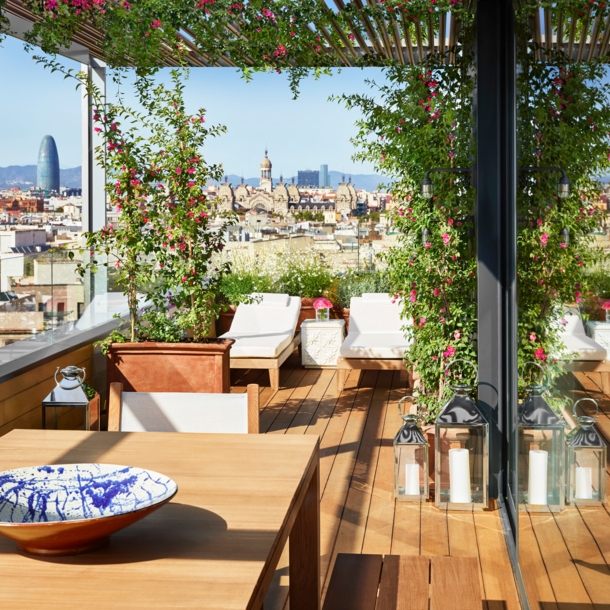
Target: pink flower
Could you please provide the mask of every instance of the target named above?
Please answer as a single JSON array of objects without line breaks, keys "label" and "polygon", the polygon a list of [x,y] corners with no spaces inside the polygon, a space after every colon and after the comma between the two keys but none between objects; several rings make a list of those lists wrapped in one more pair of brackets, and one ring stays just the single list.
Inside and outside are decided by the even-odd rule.
[{"label": "pink flower", "polygon": [[449,244],[450,240],[449,234],[445,233],[442,235],[442,239],[445,246],[446,246]]},{"label": "pink flower", "polygon": [[425,317],[421,317],[420,320],[420,324],[423,325],[426,323],[426,319]]},{"label": "pink flower", "polygon": [[196,185],[195,184],[193,181],[189,181],[188,184],[189,187],[192,188]]},{"label": "pink flower", "polygon": [[319,298],[314,301],[313,306],[314,310],[324,309],[328,309],[333,307],[333,304],[328,299],[324,298]]},{"label": "pink flower", "polygon": [[450,278],[449,277],[446,281],[447,284],[450,285],[451,285],[453,280]]},{"label": "pink flower", "polygon": [[540,240],[543,247],[546,247],[549,236],[549,235],[545,233],[540,236]]},{"label": "pink flower", "polygon": [[559,244],[562,249],[565,249],[567,246],[567,244],[563,242],[562,242]]},{"label": "pink flower", "polygon": [[446,350],[443,354],[444,357],[446,358],[450,358],[454,356],[456,352],[456,349],[452,346],[448,346]]},{"label": "pink flower", "polygon": [[537,339],[536,335],[533,333],[531,333],[529,337],[530,341],[535,342]]},{"label": "pink flower", "polygon": [[535,350],[534,354],[536,359],[538,360],[542,360],[542,361],[546,360],[547,356],[544,352],[544,350],[542,347]]},{"label": "pink flower", "polygon": [[430,248],[431,246],[431,242],[426,242],[425,244],[425,248]]},{"label": "pink flower", "polygon": [[460,332],[459,331],[455,331],[454,334],[454,338],[455,340],[459,340],[461,336]]},{"label": "pink flower", "polygon": [[432,360],[437,361],[438,359],[438,357],[436,356],[432,356]]},{"label": "pink flower", "polygon": [[190,168],[186,171],[190,174],[194,174],[196,170],[194,168]]},{"label": "pink flower", "polygon": [[162,25],[161,21],[157,19],[152,21],[151,26],[152,29],[160,28]]},{"label": "pink flower", "polygon": [[433,291],[433,295],[436,297],[440,296],[440,292],[441,292],[439,288],[435,288]]},{"label": "pink flower", "polygon": [[537,221],[536,220],[538,226],[540,226],[544,223],[543,222],[541,218],[538,218]]},{"label": "pink flower", "polygon": [[415,302],[416,300],[416,296],[414,295],[412,295],[409,300],[412,302]]},{"label": "pink flower", "polygon": [[176,174],[181,174],[182,170],[180,167],[177,167],[175,170]]},{"label": "pink flower", "polygon": [[610,310],[610,301],[605,301],[602,305],[602,309],[606,310]]},{"label": "pink flower", "polygon": [[567,320],[564,318],[563,318],[560,320],[561,324],[565,326],[567,324]]}]

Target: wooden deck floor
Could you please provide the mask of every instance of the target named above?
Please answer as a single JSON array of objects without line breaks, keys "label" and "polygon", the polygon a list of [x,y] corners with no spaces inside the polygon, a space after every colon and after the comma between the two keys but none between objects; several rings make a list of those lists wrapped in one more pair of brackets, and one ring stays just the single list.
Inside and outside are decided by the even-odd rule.
[{"label": "wooden deck floor", "polygon": [[[276,392],[270,390],[267,371],[233,371],[233,392],[243,392],[247,383],[258,383],[261,387],[260,432],[271,434],[315,434],[321,436],[321,539],[323,594],[328,583],[331,570],[338,552],[442,556],[473,556],[479,559],[483,608],[489,610],[512,610],[520,607],[498,511],[454,512],[440,511],[431,504],[416,505],[396,502],[393,497],[393,438],[401,424],[397,408],[398,400],[407,393],[407,377],[405,372],[364,372],[357,385],[354,372],[348,379],[344,391],[338,394],[335,387],[335,370],[304,370],[294,354],[281,369],[281,389]],[[265,610],[284,608],[287,604],[287,558],[283,557],[265,605]]]},{"label": "wooden deck floor", "polygon": [[[531,610],[610,610],[610,504],[602,507],[570,507],[559,515],[520,513],[519,527],[520,541],[520,562]],[[600,406],[598,429],[610,442],[610,397],[602,395],[600,373],[575,373],[569,392],[574,400],[587,396],[597,400]],[[610,485],[610,469],[607,467],[607,480]]]}]

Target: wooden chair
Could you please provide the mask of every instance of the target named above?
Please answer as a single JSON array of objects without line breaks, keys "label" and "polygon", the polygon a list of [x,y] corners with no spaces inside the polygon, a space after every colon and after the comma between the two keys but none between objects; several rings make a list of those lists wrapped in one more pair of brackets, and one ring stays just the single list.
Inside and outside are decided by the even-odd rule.
[{"label": "wooden chair", "polygon": [[481,610],[482,604],[478,560],[473,557],[434,557],[358,554],[338,554],[325,599],[323,610]]},{"label": "wooden chair", "polygon": [[219,338],[229,338],[234,340],[230,353],[230,369],[267,369],[269,373],[271,389],[279,390],[280,367],[301,342],[300,332],[295,334],[301,306],[301,299],[284,294],[258,293],[259,302],[248,304],[240,304],[237,309],[229,332],[224,334]]},{"label": "wooden chair", "polygon": [[[348,335],[340,348],[337,363],[337,391],[342,392],[349,370],[407,370],[403,360],[404,354],[410,344],[401,328],[410,322],[401,320],[399,302],[393,302],[388,293],[366,293],[361,297],[352,297],[350,304],[350,321]],[[413,386],[412,372],[410,372],[410,385]]]},{"label": "wooden chair", "polygon": [[259,434],[259,386],[255,384],[247,385],[247,392],[242,394],[196,393],[146,393],[124,392],[122,383],[112,383],[110,387],[109,402],[108,430],[133,432],[146,431],[175,432],[244,433]]}]

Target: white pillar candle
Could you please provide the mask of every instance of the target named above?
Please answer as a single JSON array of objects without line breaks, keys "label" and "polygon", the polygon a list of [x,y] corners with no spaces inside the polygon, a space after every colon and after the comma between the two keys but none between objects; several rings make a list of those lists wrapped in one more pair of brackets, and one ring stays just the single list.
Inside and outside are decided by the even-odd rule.
[{"label": "white pillar candle", "polygon": [[547,505],[547,478],[548,452],[541,450],[529,450],[529,457],[528,486],[528,503],[534,505]]},{"label": "white pillar candle", "polygon": [[592,485],[592,469],[589,467],[576,467],[575,488],[575,499],[592,499],[593,492]]},{"label": "white pillar candle", "polygon": [[405,495],[420,495],[420,468],[419,464],[405,464]]},{"label": "white pillar candle", "polygon": [[468,449],[461,448],[449,449],[450,498],[450,503],[469,503],[472,501],[471,496],[470,468],[469,453]]}]

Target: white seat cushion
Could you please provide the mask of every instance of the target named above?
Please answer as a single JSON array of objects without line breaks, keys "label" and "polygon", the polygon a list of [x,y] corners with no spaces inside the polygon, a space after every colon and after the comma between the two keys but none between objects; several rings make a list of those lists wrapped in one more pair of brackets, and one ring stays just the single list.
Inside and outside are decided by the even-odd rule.
[{"label": "white seat cushion", "polygon": [[253,293],[252,295],[255,299],[257,304],[262,306],[277,307],[288,307],[290,301],[290,297],[288,294],[268,293]]},{"label": "white seat cushion", "polygon": [[[295,332],[300,311],[301,301],[299,297],[289,297],[288,307],[280,304],[274,306],[268,302],[264,305],[259,303],[245,304],[240,304],[237,309],[231,327],[231,332],[246,333],[252,335],[258,333],[264,334],[269,333],[276,333]],[[227,334],[222,337],[231,336]]]},{"label": "white seat cushion", "polygon": [[362,297],[364,301],[386,302],[390,301],[390,295],[387,293],[362,293]]},{"label": "white seat cushion", "polygon": [[404,357],[404,352],[409,346],[409,341],[404,336],[402,332],[354,333],[351,332],[351,319],[350,321],[350,331],[339,351],[340,356],[346,358],[396,359],[400,359]]},{"label": "white seat cushion", "polygon": [[607,359],[607,352],[605,348],[591,338],[584,335],[562,335],[561,338],[565,345],[568,352],[577,354],[575,357],[576,360],[596,361],[603,361]]},{"label": "white seat cushion", "polygon": [[220,338],[232,338],[236,342],[231,346],[230,355],[231,358],[277,358],[291,342],[295,332],[269,332],[265,333],[255,332],[241,332],[232,330],[224,334]]},{"label": "white seat cushion", "polygon": [[402,333],[401,328],[412,323],[408,320],[402,320],[400,316],[401,306],[400,300],[392,303],[389,295],[385,294],[383,300],[367,300],[363,297],[352,297],[350,304],[350,311],[349,334],[356,333]]}]

